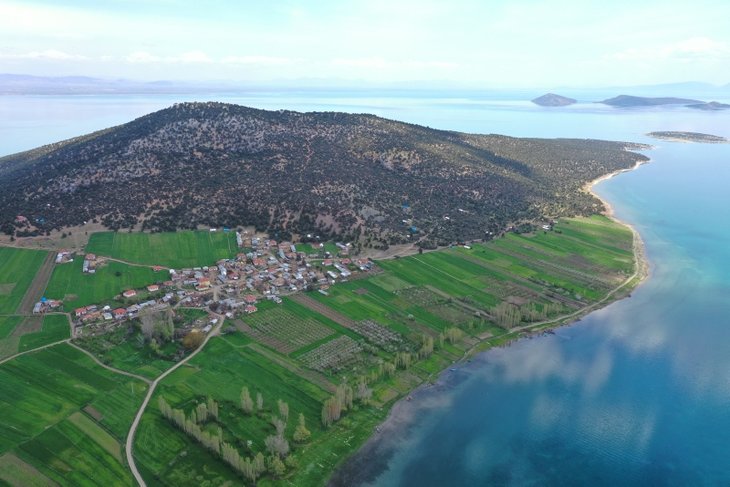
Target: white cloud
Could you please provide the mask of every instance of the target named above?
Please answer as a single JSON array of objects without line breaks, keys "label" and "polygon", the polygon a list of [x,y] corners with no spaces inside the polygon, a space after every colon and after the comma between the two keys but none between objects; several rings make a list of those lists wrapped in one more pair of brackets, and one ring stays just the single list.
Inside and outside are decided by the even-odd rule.
[{"label": "white cloud", "polygon": [[705,37],[695,37],[668,44],[657,46],[634,48],[629,48],[611,55],[611,59],[622,61],[645,61],[675,59],[704,59],[717,60],[730,59],[730,44],[718,41]]},{"label": "white cloud", "polygon": [[399,61],[388,60],[378,57],[369,57],[367,58],[338,58],[331,61],[333,65],[340,66],[371,69],[385,69],[400,68],[423,69],[452,69],[459,66],[454,62],[436,61],[405,60]]},{"label": "white cloud", "polygon": [[128,63],[139,64],[165,63],[169,64],[186,63],[211,63],[215,62],[204,52],[199,50],[188,51],[177,56],[160,56],[144,51],[136,51],[131,53],[124,58]]},{"label": "white cloud", "polygon": [[263,65],[268,65],[273,66],[291,64],[297,62],[297,60],[283,57],[265,56],[250,55],[248,56],[228,56],[223,58],[220,62],[224,64],[240,64]]},{"label": "white cloud", "polygon": [[65,61],[80,61],[89,59],[85,56],[75,54],[71,54],[63,51],[52,49],[46,49],[48,50],[37,51],[33,51],[22,53],[0,53],[0,59],[9,59],[30,60],[39,59]]},{"label": "white cloud", "polygon": [[152,63],[159,62],[160,58],[145,51],[138,51],[131,53],[125,57],[125,60],[130,63]]},{"label": "white cloud", "polygon": [[169,62],[196,63],[212,63],[213,61],[206,53],[200,50],[195,50],[186,52],[177,57],[168,58]]}]

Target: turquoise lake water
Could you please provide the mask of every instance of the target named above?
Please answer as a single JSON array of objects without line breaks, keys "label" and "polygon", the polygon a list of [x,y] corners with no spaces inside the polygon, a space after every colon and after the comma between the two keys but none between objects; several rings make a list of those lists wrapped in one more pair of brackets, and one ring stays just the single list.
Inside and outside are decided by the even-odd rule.
[{"label": "turquoise lake water", "polygon": [[[417,392],[413,400],[397,406],[400,422],[384,428],[359,474],[348,478],[347,485],[402,486],[497,485],[730,485],[730,145],[681,144],[648,139],[642,134],[654,130],[692,130],[730,137],[730,113],[708,113],[683,109],[618,110],[588,103],[560,109],[541,109],[524,102],[489,99],[321,96],[272,95],[203,97],[267,108],[367,112],[438,128],[520,136],[588,137],[653,143],[652,162],[599,184],[597,191],[612,204],[618,217],[634,225],[644,238],[652,276],[627,299],[617,302],[552,335],[517,342],[508,348],[489,351],[457,370],[444,372],[437,386]],[[196,97],[127,97],[5,97],[0,109],[0,154],[6,154],[118,123],[179,101]]]}]

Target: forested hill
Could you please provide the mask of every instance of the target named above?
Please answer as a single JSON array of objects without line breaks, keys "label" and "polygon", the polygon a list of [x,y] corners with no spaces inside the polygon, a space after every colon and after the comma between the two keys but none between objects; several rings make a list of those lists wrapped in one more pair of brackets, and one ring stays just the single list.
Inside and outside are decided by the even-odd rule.
[{"label": "forested hill", "polygon": [[161,110],[120,126],[0,159],[0,229],[18,235],[41,233],[96,220],[113,230],[135,226],[150,230],[169,230],[203,225],[232,227],[251,224],[279,235],[314,233],[360,239],[373,245],[419,239],[432,243],[484,237],[486,231],[500,231],[510,224],[547,217],[595,213],[601,203],[581,190],[586,182],[614,170],[630,167],[644,157],[624,149],[640,147],[624,143],[589,140],[540,140],[442,131],[362,114],[267,111],[220,103],[183,103]]}]

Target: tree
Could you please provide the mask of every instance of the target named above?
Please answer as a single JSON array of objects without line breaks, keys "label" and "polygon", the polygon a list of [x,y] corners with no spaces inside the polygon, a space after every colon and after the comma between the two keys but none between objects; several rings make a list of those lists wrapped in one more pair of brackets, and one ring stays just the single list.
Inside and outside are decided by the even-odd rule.
[{"label": "tree", "polygon": [[355,394],[356,398],[364,404],[369,404],[373,391],[367,385],[364,379],[361,379],[357,386]]},{"label": "tree", "polygon": [[172,409],[163,396],[159,396],[158,403],[161,414],[166,418],[169,419],[172,417]]},{"label": "tree", "polygon": [[266,470],[265,459],[262,453],[260,452],[259,451],[253,459],[253,461],[254,471],[259,475],[263,473]]},{"label": "tree", "polygon": [[290,449],[288,441],[281,435],[277,434],[278,435],[271,435],[265,438],[264,444],[269,453],[276,456],[280,458],[284,457],[288,454]]},{"label": "tree", "polygon": [[282,419],[273,415],[272,414],[271,419],[272,424],[275,428],[278,436],[279,435],[283,435],[286,427],[286,425]]},{"label": "tree", "polygon": [[258,411],[260,411],[263,409],[264,403],[262,394],[259,392],[257,392],[256,399],[256,406]]},{"label": "tree", "polygon": [[185,349],[189,350],[193,350],[199,347],[203,343],[204,339],[204,334],[197,330],[192,330],[185,335],[182,342]]},{"label": "tree", "polygon": [[289,408],[288,404],[280,399],[277,402],[279,413],[281,417],[285,423],[288,422]]},{"label": "tree", "polygon": [[203,422],[203,423],[208,421],[209,412],[208,407],[205,403],[201,403],[196,406],[195,412],[197,416],[198,422]]},{"label": "tree", "polygon": [[300,413],[298,419],[298,423],[293,435],[294,442],[302,443],[307,441],[311,435],[311,433],[306,427],[304,414]]},{"label": "tree", "polygon": [[273,476],[277,477],[281,477],[286,471],[286,466],[278,456],[272,455],[269,460],[269,470]]},{"label": "tree", "polygon": [[210,416],[212,416],[217,421],[219,417],[218,404],[212,397],[208,396],[207,401],[207,406]]},{"label": "tree", "polygon": [[243,387],[241,394],[241,407],[244,413],[249,415],[253,413],[254,409],[254,404],[247,387]]},{"label": "tree", "polygon": [[324,401],[322,411],[321,417],[323,425],[327,427],[331,426],[335,421],[339,420],[341,415],[342,409],[340,402],[337,397],[333,396]]}]

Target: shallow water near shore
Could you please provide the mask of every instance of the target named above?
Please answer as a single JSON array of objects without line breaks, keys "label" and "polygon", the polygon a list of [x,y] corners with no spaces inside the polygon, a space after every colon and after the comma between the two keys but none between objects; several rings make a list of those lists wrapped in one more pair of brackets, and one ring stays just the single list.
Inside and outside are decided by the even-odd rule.
[{"label": "shallow water near shore", "polygon": [[612,204],[618,218],[633,223],[644,238],[652,276],[628,298],[591,314],[576,324],[556,330],[555,334],[520,341],[509,347],[486,352],[463,369],[441,376],[464,375],[456,385],[430,393],[427,388],[418,400],[402,404],[397,411],[399,427],[383,431],[365,465],[357,463],[357,473],[343,469],[349,485],[646,485],[727,485],[730,481],[730,443],[726,437],[730,426],[730,230],[727,214],[730,209],[730,146],[664,143],[649,153],[652,163],[597,184],[595,191]]},{"label": "shallow water near shore", "polygon": [[420,390],[411,401],[397,404],[393,418],[364,452],[340,471],[340,485],[411,486],[482,485],[725,485],[730,484],[730,442],[726,439],[730,426],[730,221],[730,145],[682,144],[648,139],[642,134],[655,130],[684,130],[730,136],[730,113],[710,113],[680,109],[619,110],[587,103],[560,109],[546,109],[506,100],[330,96],[313,97],[275,94],[245,97],[201,96],[5,97],[0,113],[0,154],[7,154],[109,126],[180,101],[217,99],[263,108],[365,112],[443,129],[537,137],[587,137],[652,143],[657,149],[646,152],[653,162],[600,183],[594,190],[612,204],[617,217],[633,224],[643,237],[652,276],[628,298],[613,304],[547,336],[537,337],[484,353],[469,363],[444,373],[437,386]]}]

